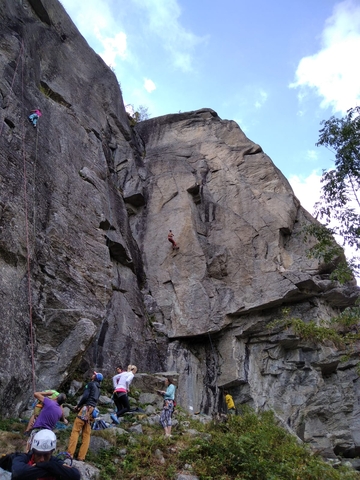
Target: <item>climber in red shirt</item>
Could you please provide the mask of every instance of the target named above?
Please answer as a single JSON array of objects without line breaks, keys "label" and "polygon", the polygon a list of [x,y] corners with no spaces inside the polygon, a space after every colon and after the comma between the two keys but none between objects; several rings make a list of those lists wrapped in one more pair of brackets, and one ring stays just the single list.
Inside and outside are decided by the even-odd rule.
[{"label": "climber in red shirt", "polygon": [[170,241],[172,245],[172,249],[175,250],[179,248],[176,243],[174,239],[174,233],[173,235],[172,230],[169,230],[168,237],[169,243]]}]

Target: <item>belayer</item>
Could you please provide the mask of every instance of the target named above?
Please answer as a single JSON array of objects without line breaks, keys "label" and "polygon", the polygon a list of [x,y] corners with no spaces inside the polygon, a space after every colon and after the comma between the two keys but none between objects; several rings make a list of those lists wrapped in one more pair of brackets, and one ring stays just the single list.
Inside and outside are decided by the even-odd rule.
[{"label": "belayer", "polygon": [[101,382],[103,381],[103,374],[94,371],[90,381],[86,386],[82,396],[79,401],[75,409],[78,414],[74,422],[73,427],[68,446],[68,452],[73,459],[79,437],[81,433],[81,444],[77,459],[80,461],[84,461],[90,444],[91,424],[94,421],[93,412],[98,402],[100,395]]}]

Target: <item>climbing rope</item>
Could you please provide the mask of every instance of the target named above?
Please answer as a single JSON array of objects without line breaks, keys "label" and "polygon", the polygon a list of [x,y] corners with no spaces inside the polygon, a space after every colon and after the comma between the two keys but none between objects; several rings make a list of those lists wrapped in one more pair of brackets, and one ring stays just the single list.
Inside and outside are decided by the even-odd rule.
[{"label": "climbing rope", "polygon": [[[108,213],[108,220],[105,212],[104,218],[104,222],[108,221],[108,226],[106,231],[104,227],[106,242],[110,242],[109,234],[111,230],[112,222],[111,208],[110,193],[110,174],[108,165],[106,160],[105,153],[104,155],[105,159],[106,179],[105,178],[106,185]],[[107,303],[106,299],[109,288],[105,280],[104,285],[104,315],[103,319],[98,335],[97,340],[101,334],[103,325],[107,317]],[[97,341],[96,343],[94,355],[95,359],[95,370],[98,367],[97,362],[98,358],[97,345]],[[105,255],[104,257],[104,272],[106,275],[107,267],[107,260]],[[110,248],[108,247],[109,257],[110,255]]]},{"label": "climbing rope", "polygon": [[[30,250],[29,233],[28,210],[27,178],[26,157],[26,149],[25,136],[26,132],[25,127],[25,119],[23,119],[22,129],[23,133],[22,138],[23,167],[24,187],[24,200],[25,222],[26,243],[27,255],[27,274],[28,294],[29,316],[29,325],[31,356],[32,381],[33,391],[36,391],[35,365],[34,350],[34,339],[33,318],[32,313],[33,309],[32,298],[30,260]],[[21,56],[21,85],[22,105],[24,102],[24,59],[22,54]],[[23,48],[21,50],[23,53]]]},{"label": "climbing rope", "polygon": [[34,183],[33,184],[33,237],[34,245],[35,247],[36,231],[36,174],[37,162],[38,142],[38,133],[39,131],[37,126],[36,131],[37,131],[36,135],[35,156],[33,172]]},{"label": "climbing rope", "polygon": [[210,344],[212,351],[215,364],[215,397],[217,400],[218,396],[218,390],[219,392],[217,381],[217,374],[219,369],[217,363],[217,357],[212,341],[209,331],[208,334]]}]

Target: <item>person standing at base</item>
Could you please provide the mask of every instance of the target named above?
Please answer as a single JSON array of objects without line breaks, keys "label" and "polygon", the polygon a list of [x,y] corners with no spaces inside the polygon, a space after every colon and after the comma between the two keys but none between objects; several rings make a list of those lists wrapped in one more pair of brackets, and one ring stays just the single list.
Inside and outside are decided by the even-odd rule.
[{"label": "person standing at base", "polygon": [[57,458],[52,455],[56,447],[56,435],[50,430],[45,429],[37,432],[32,441],[30,453],[15,454],[12,460],[11,473],[12,471],[12,479],[17,480],[80,480],[81,476],[79,470],[64,463],[64,461]]},{"label": "person standing at base", "polygon": [[170,378],[165,379],[165,383],[166,391],[158,390],[157,393],[163,395],[164,400],[163,409],[160,415],[160,423],[164,429],[165,437],[171,437],[172,419],[172,415],[174,407],[175,393],[176,388],[174,384],[172,379]]},{"label": "person standing at base", "polygon": [[67,450],[71,457],[73,458],[77,445],[78,440],[80,433],[82,436],[82,440],[77,460],[84,461],[90,444],[91,427],[92,415],[93,411],[97,404],[100,394],[101,383],[103,379],[103,375],[94,371],[90,381],[86,386],[82,396],[75,409],[78,413],[77,417],[75,419]]},{"label": "person standing at base", "polygon": [[224,392],[226,404],[227,406],[227,412],[231,415],[235,415],[236,413],[236,409],[235,404],[233,398],[226,389]]},{"label": "person standing at base", "polygon": [[112,379],[114,391],[113,394],[113,400],[115,404],[116,413],[109,414],[114,423],[118,424],[120,423],[117,416],[117,412],[121,410],[124,406],[122,402],[121,397],[126,395],[127,389],[126,381],[126,377],[127,371],[123,370],[121,365],[116,366],[116,375]]},{"label": "person standing at base", "polygon": [[55,427],[57,422],[61,420],[66,424],[68,423],[64,416],[62,405],[66,400],[66,395],[63,393],[59,394],[54,401],[47,397],[42,394],[44,392],[35,392],[34,396],[37,400],[43,404],[43,406],[31,429],[29,438],[27,442],[27,446],[26,451],[28,452],[30,450],[33,439],[38,430],[47,429],[52,431]]},{"label": "person standing at base", "polygon": [[134,365],[128,365],[128,371],[122,371],[120,365],[117,369],[118,374],[113,377],[114,395],[114,401],[117,409],[116,414],[112,414],[110,415],[112,419],[115,424],[119,424],[119,417],[123,415],[130,410],[130,405],[128,395],[131,383],[138,368]]},{"label": "person standing at base", "polygon": [[[34,407],[33,413],[30,418],[26,429],[24,432],[24,436],[25,435],[30,432],[34,425],[35,421],[41,412],[41,410],[43,407],[43,403],[37,400]],[[47,397],[51,400],[55,400],[59,395],[59,394],[60,393],[55,390],[45,390],[47,391],[39,392],[39,393],[45,397]]]}]

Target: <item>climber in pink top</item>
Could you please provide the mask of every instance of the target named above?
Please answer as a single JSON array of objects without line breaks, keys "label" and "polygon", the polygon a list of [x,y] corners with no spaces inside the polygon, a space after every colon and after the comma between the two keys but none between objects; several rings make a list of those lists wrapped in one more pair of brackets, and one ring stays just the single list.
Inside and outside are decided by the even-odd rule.
[{"label": "climber in pink top", "polygon": [[38,119],[42,116],[42,113],[40,109],[38,108],[34,110],[31,110],[31,112],[28,118],[31,123],[33,124],[34,128],[36,128]]},{"label": "climber in pink top", "polygon": [[172,230],[169,230],[168,237],[169,242],[173,243],[172,244],[172,249],[175,250],[179,248],[174,239],[174,233],[173,235]]}]

